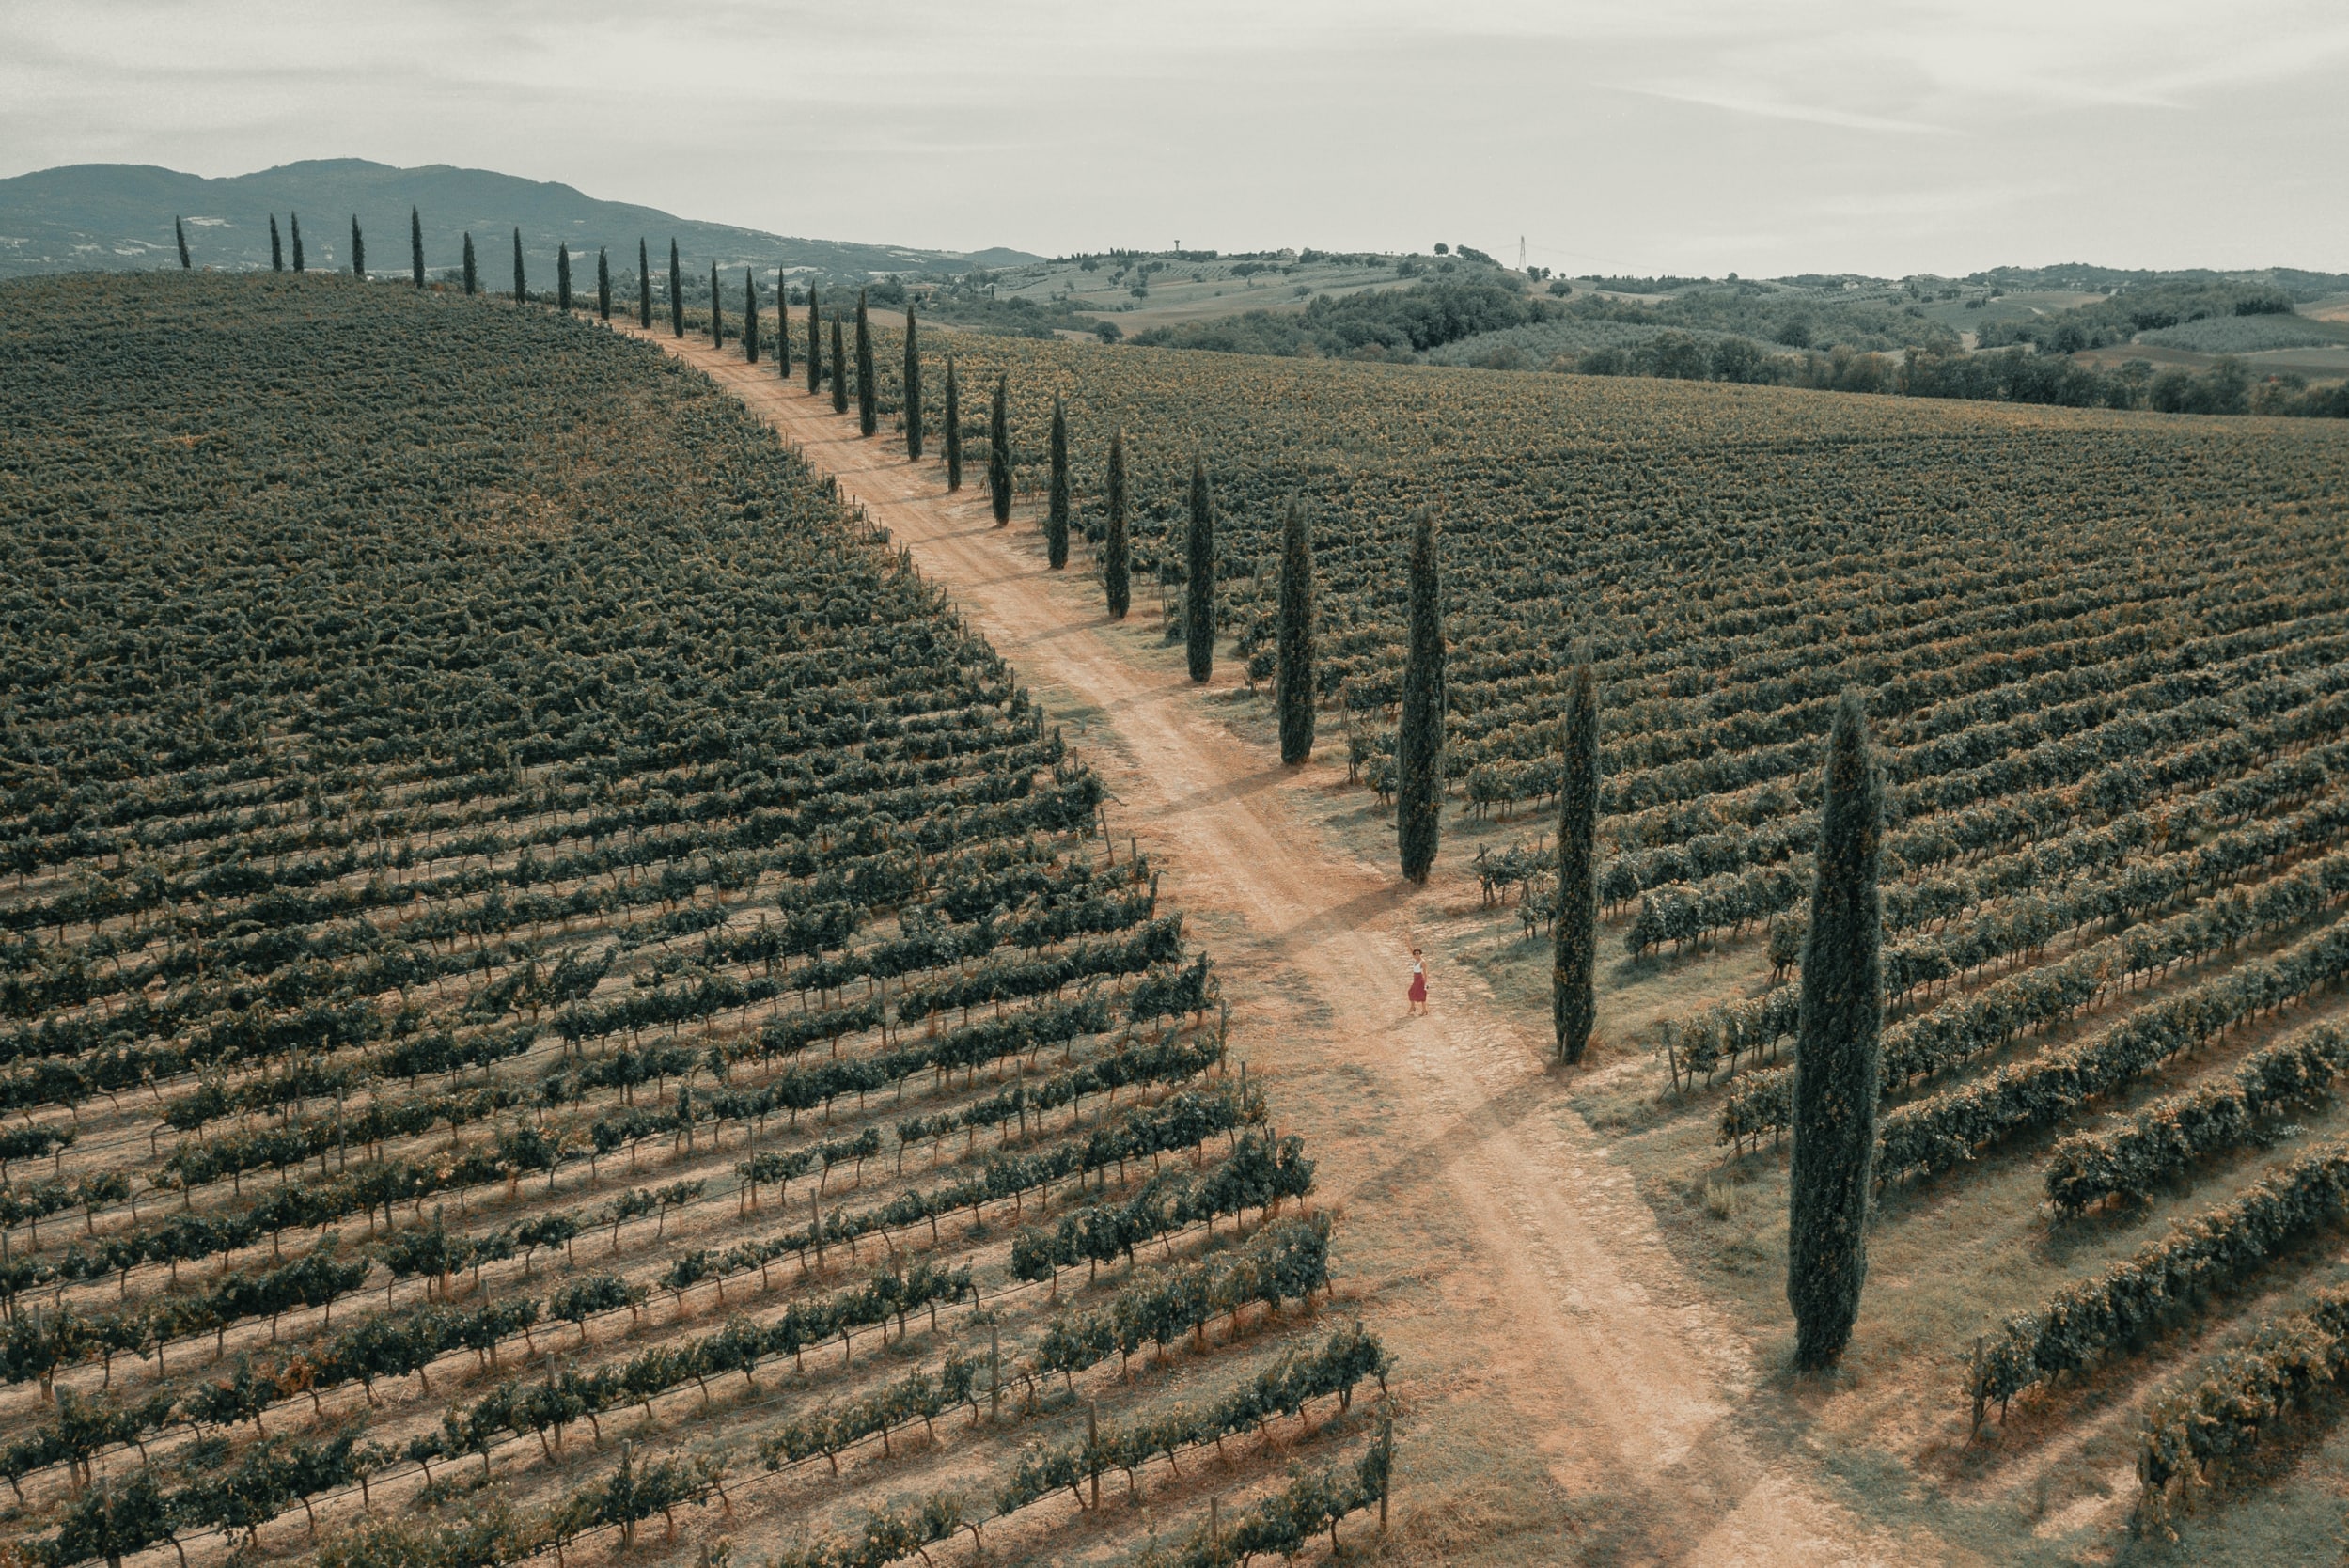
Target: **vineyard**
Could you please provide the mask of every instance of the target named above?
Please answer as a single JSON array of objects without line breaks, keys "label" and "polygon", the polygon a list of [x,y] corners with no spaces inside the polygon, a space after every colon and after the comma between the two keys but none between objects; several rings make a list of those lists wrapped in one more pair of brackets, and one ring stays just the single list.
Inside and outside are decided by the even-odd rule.
[{"label": "vineyard", "polygon": [[46,280],[0,290],[0,549],[7,562],[0,838],[0,1291],[8,1548],[35,1562],[770,1560],[824,1568],[1106,1553],[1206,1565],[1336,1541],[1387,1500],[1389,1356],[1350,1302],[1312,1152],[1222,1005],[1217,974],[1083,760],[909,559],[734,401],[655,353],[554,311],[320,277]]},{"label": "vineyard", "polygon": [[[1885,1075],[1873,1262],[1848,1377],[1811,1415],[1833,1442],[1901,1464],[1874,1498],[1892,1519],[2006,1552],[2019,1528],[2061,1554],[2119,1533],[2150,1551],[2181,1535],[2199,1560],[2277,1561],[2329,1553],[2336,1515],[2305,1501],[2338,1490],[2349,1453],[2334,1424],[2349,1162],[2340,981],[2349,976],[2349,609],[2340,432],[2285,425],[2016,409],[1893,406],[1757,389],[1610,385],[1343,363],[1297,364],[953,337],[964,386],[1010,385],[1015,488],[1041,508],[1053,401],[1066,410],[1077,531],[1102,539],[1105,454],[1123,431],[1141,614],[1179,637],[1188,469],[1202,452],[1214,483],[1222,656],[1269,696],[1282,508],[1302,495],[1313,518],[1323,752],[1355,790],[1323,814],[1332,833],[1391,864],[1395,727],[1403,650],[1405,518],[1429,505],[1444,526],[1449,684],[1444,861],[1463,920],[1451,951],[1546,1030],[1558,715],[1576,652],[1593,659],[1603,693],[1600,896],[1605,907],[1598,1068],[1565,1092],[1634,1173],[1678,1256],[1708,1279],[1763,1349],[1786,1343],[1784,1191],[1795,997],[1824,737],[1842,687],[1863,689],[1887,773]],[[1272,755],[1270,703],[1229,713]]]},{"label": "vineyard", "polygon": [[[0,769],[0,1267],[7,1540],[36,1562],[736,1560],[811,1567],[1064,1559],[1210,1565],[1346,1547],[1386,1517],[1394,1445],[1393,1363],[1287,1097],[1343,1114],[1292,1042],[1251,1042],[1120,801],[901,544],[708,379],[581,316],[330,277],[50,280],[0,291],[8,685]],[[1422,901],[1445,1007],[1475,1008],[1459,973],[1547,1034],[1560,709],[1578,657],[1600,684],[1598,1043],[1526,1102],[1596,1136],[1763,1375],[1744,1424],[1822,1455],[1840,1506],[1875,1529],[2004,1561],[2179,1551],[2200,1562],[2306,1560],[2331,1551],[2345,1482],[2349,1074],[2349,603],[2336,429],[1120,349],[932,331],[922,360],[956,359],[966,474],[1009,473],[1017,541],[1046,516],[1056,408],[1067,432],[1070,531],[1102,545],[1113,434],[1133,500],[1135,644],[1182,641],[1195,472],[1214,494],[1218,684],[1209,709],[1268,758],[1273,663],[1282,511],[1300,497],[1314,534],[1320,826],[1347,855],[1392,865],[1409,515],[1439,520],[1449,641],[1442,848]],[[1885,766],[1883,1098],[1866,1296],[1841,1372],[1786,1381],[1785,1212],[1799,982],[1825,739],[1844,688],[1861,689]],[[870,388],[806,388],[815,419],[899,416],[903,340],[876,323]]]}]

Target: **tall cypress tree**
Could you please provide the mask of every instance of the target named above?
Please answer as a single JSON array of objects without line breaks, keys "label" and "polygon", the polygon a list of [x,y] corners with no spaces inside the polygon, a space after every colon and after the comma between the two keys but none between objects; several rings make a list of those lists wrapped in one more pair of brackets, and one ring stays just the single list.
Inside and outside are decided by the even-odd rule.
[{"label": "tall cypress tree", "polygon": [[718,268],[717,264],[713,259],[711,269],[710,288],[711,299],[711,326],[713,347],[723,347],[722,306]]},{"label": "tall cypress tree", "polygon": [[807,333],[806,383],[807,394],[812,397],[822,391],[824,359],[817,286],[810,282],[807,291],[806,325]]},{"label": "tall cypress tree", "polygon": [[599,319],[608,322],[611,317],[612,290],[607,248],[599,247],[597,274]]},{"label": "tall cypress tree", "polygon": [[192,270],[192,262],[181,219],[175,215],[175,237],[180,263],[183,271]]},{"label": "tall cypress tree", "polygon": [[305,272],[305,258],[297,212],[290,212],[290,224],[293,259],[293,270],[297,274]]},{"label": "tall cypress tree", "polygon": [[477,294],[478,287],[478,274],[475,248],[469,231],[463,234],[462,256],[462,276],[464,292],[468,297]]},{"label": "tall cypress tree", "polygon": [[758,362],[760,348],[759,324],[759,310],[756,298],[755,276],[751,269],[746,266],[744,339],[745,362],[752,365]]},{"label": "tall cypress tree", "polygon": [[1104,584],[1107,611],[1113,619],[1123,620],[1129,612],[1131,591],[1127,475],[1121,428],[1115,432],[1108,459],[1105,488],[1107,512],[1104,561]]},{"label": "tall cypress tree", "polygon": [[352,269],[353,276],[365,280],[366,273],[363,238],[357,217],[353,214],[351,221],[352,245]]},{"label": "tall cypress tree", "polygon": [[526,278],[522,241],[518,227],[513,229],[512,240],[513,298],[518,305],[527,299]]},{"label": "tall cypress tree", "polygon": [[1011,506],[1013,483],[1011,453],[1008,416],[1008,376],[999,375],[998,384],[994,395],[990,424],[990,447],[987,476],[992,510],[998,527],[1008,525]]},{"label": "tall cypress tree", "polygon": [[855,337],[857,378],[857,396],[860,435],[869,439],[876,433],[878,416],[876,378],[866,290],[860,290],[856,311]]},{"label": "tall cypress tree", "polygon": [[649,261],[649,247],[645,239],[640,236],[638,285],[638,313],[640,329],[650,333],[652,325],[652,303]]},{"label": "tall cypress tree", "polygon": [[1408,647],[1402,681],[1397,751],[1397,822],[1401,866],[1403,877],[1416,884],[1425,883],[1437,852],[1444,782],[1442,754],[1447,707],[1446,655],[1435,525],[1432,514],[1424,507],[1415,513],[1408,560]]},{"label": "tall cypress tree", "polygon": [[1056,393],[1050,434],[1050,476],[1045,530],[1049,569],[1064,570],[1069,554],[1071,500],[1066,423],[1061,398]]},{"label": "tall cypress tree", "polygon": [[1848,688],[1841,697],[1829,741],[1812,900],[1802,960],[1790,1173],[1788,1297],[1797,1325],[1796,1364],[1804,1371],[1835,1365],[1849,1341],[1866,1274],[1865,1244],[1880,1091],[1883,989],[1881,967],[1882,903],[1878,879],[1883,826],[1882,785],[1860,697]]},{"label": "tall cypress tree", "polygon": [[411,224],[412,256],[412,279],[414,287],[421,290],[426,285],[426,268],[419,211],[412,204]]},{"label": "tall cypress tree", "polygon": [[775,357],[777,361],[779,378],[787,382],[792,374],[792,360],[788,295],[788,284],[782,269],[778,267],[777,289],[777,337],[775,342]]},{"label": "tall cypress tree", "polygon": [[1196,682],[1208,682],[1212,673],[1216,603],[1215,590],[1213,496],[1201,454],[1195,453],[1189,490],[1189,519],[1186,538],[1184,629],[1189,677]]},{"label": "tall cypress tree", "polygon": [[909,460],[919,461],[923,450],[921,380],[915,308],[910,300],[906,306],[903,334],[902,401]]},{"label": "tall cypress tree", "polygon": [[572,299],[571,262],[568,252],[567,242],[558,242],[557,273],[557,309],[568,314],[572,308]]},{"label": "tall cypress tree", "polygon": [[957,374],[953,357],[950,353],[947,358],[943,416],[944,438],[949,494],[961,489],[963,453],[962,419]]},{"label": "tall cypress tree", "polygon": [[1594,985],[1597,931],[1595,835],[1598,797],[1599,719],[1594,678],[1589,663],[1581,663],[1573,671],[1564,723],[1560,808],[1557,858],[1558,876],[1554,942],[1553,1009],[1558,1060],[1566,1066],[1581,1062],[1595,1021]]},{"label": "tall cypress tree", "polygon": [[273,271],[282,273],[285,269],[284,253],[277,221],[273,212],[269,220]]},{"label": "tall cypress tree", "polygon": [[1276,705],[1278,715],[1281,758],[1284,764],[1295,765],[1308,760],[1315,737],[1316,718],[1314,677],[1313,581],[1314,568],[1309,526],[1302,504],[1292,496],[1283,520],[1281,572],[1276,635]]},{"label": "tall cypress tree", "polygon": [[830,321],[832,404],[836,416],[847,412],[847,396],[848,377],[843,342],[843,330],[841,321],[836,311]]},{"label": "tall cypress tree", "polygon": [[681,272],[677,243],[672,238],[667,276],[667,289],[673,337],[681,340],[684,321],[681,290]]}]

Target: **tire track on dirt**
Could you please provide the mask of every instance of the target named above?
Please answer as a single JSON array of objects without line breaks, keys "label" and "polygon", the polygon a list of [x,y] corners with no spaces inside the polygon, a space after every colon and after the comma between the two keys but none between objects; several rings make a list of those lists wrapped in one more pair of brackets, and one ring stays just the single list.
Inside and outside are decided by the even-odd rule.
[{"label": "tire track on dirt", "polygon": [[[1396,1498],[1405,1517],[1459,1508],[1441,1484],[1414,1488],[1410,1450],[1532,1449],[1562,1497],[1563,1534],[1547,1543],[1486,1519],[1480,1537],[1503,1560],[1571,1560],[1582,1531],[1600,1529],[1629,1560],[1771,1564],[1918,1560],[1917,1547],[1879,1542],[1784,1457],[1758,1454],[1738,1412],[1756,1377],[1746,1348],[1671,1259],[1628,1175],[1564,1107],[1565,1085],[1543,1071],[1545,1042],[1531,1039],[1470,975],[1447,977],[1433,1017],[1405,1017],[1401,1001],[1409,937],[1453,924],[1473,888],[1455,878],[1417,890],[1339,850],[1301,807],[1343,776],[1324,763],[1282,771],[1231,734],[1149,633],[1106,620],[1088,572],[1049,572],[1031,525],[997,529],[977,488],[947,495],[940,464],[906,461],[900,437],[857,438],[853,422],[773,372],[705,345],[653,336],[658,347],[701,368],[769,421],[885,528],[1014,666],[1050,713],[1068,719],[1119,802],[1112,823],[1157,851],[1178,905],[1207,924],[1253,1059],[1285,1077],[1275,1103],[1294,1115],[1322,1100],[1307,1130],[1326,1201],[1347,1213],[1347,1258],[1410,1388]],[[1478,1556],[1479,1524],[1426,1538],[1440,1555]]]}]

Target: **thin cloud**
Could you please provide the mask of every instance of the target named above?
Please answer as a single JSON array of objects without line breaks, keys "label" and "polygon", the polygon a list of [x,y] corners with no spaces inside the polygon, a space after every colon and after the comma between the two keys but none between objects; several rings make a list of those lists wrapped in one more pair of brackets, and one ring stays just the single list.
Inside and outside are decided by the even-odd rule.
[{"label": "thin cloud", "polygon": [[1631,93],[1736,114],[1850,130],[1907,135],[1945,136],[1957,133],[1950,127],[1850,111],[1822,104],[1792,102],[1734,95],[1699,86],[1637,86],[1624,88]]}]

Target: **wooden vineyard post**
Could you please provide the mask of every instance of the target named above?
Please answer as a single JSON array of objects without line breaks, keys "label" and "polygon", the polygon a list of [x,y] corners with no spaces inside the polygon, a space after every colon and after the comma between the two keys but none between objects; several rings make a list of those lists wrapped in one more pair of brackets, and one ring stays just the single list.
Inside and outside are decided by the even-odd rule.
[{"label": "wooden vineyard post", "polygon": [[1210,1496],[1210,1529],[1211,1550],[1220,1549],[1220,1497]]},{"label": "wooden vineyard post", "polygon": [[1090,1506],[1096,1511],[1100,1506],[1100,1470],[1098,1450],[1098,1402],[1088,1400],[1088,1464],[1090,1470]]},{"label": "wooden vineyard post", "polygon": [[1383,1416],[1380,1441],[1386,1463],[1382,1467],[1378,1529],[1383,1535],[1387,1529],[1388,1499],[1391,1489],[1392,1451],[1392,1418],[1390,1413]]},{"label": "wooden vineyard post", "polygon": [[1974,1345],[1969,1384],[1971,1417],[1968,1438],[1969,1443],[1978,1437],[1986,1415],[1986,1392],[1984,1381],[1985,1341],[1983,1337],[1978,1336]]},{"label": "wooden vineyard post", "polygon": [[999,1330],[997,1325],[990,1324],[990,1421],[999,1419],[1001,1385],[1000,1376]]}]

